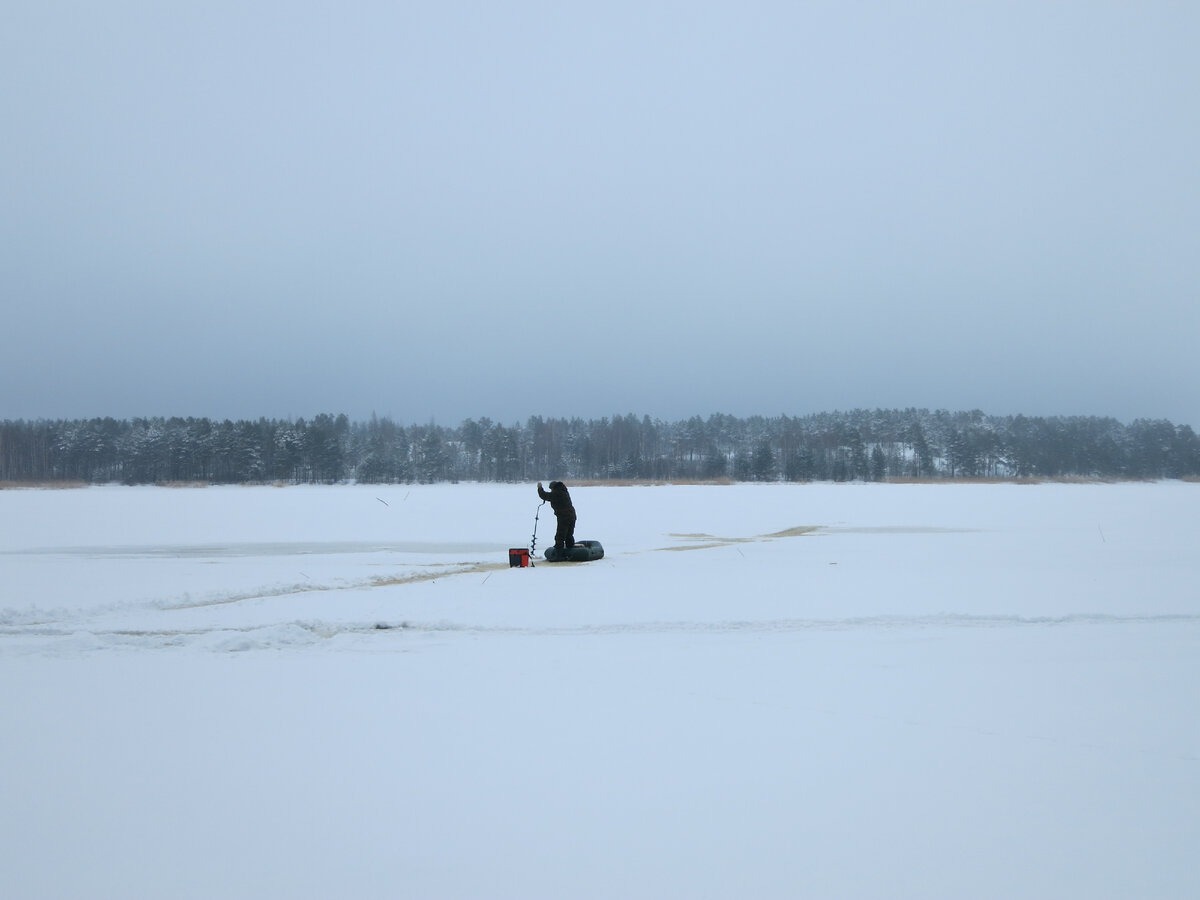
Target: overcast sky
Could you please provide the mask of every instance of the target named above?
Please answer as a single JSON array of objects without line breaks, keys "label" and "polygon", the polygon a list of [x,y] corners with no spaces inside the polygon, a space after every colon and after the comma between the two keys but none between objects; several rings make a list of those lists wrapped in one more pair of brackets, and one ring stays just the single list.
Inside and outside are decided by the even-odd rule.
[{"label": "overcast sky", "polygon": [[1200,428],[1200,52],[1200,4],[1188,2],[655,2],[353,2],[114,2],[40,0],[7,5],[0,26],[0,256],[0,418],[172,415],[240,418],[309,416],[324,411],[453,425],[470,416],[515,423],[531,416],[795,414],[859,407],[922,407],[1006,413],[1166,418]]}]

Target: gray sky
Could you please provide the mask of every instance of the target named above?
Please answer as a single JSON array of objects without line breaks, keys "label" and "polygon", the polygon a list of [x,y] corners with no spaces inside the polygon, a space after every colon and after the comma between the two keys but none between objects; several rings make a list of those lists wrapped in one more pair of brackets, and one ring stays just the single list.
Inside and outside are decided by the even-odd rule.
[{"label": "gray sky", "polygon": [[44,1],[9,4],[0,27],[0,259],[0,418],[181,415],[239,418],[308,416],[323,411],[452,425],[469,416],[521,422],[528,416],[795,414],[858,407],[929,407],[1007,413],[1160,417],[1200,427],[1196,347],[1200,331],[1200,3],[1133,2],[606,2],[122,2]]}]

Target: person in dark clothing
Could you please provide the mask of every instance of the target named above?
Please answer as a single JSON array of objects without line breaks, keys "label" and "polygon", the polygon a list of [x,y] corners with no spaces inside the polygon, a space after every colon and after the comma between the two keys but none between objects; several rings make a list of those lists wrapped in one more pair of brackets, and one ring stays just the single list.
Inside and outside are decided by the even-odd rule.
[{"label": "person in dark clothing", "polygon": [[571,549],[575,547],[574,531],[577,517],[569,494],[565,485],[560,481],[550,481],[550,492],[544,491],[541,482],[537,486],[539,497],[544,501],[549,501],[557,520],[557,526],[554,545],[556,549]]}]

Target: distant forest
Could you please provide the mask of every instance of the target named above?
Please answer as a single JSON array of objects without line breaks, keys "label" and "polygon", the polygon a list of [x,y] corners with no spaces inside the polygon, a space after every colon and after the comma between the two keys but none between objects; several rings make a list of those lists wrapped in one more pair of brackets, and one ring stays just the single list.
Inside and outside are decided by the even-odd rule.
[{"label": "distant forest", "polygon": [[75,482],[141,484],[198,483],[427,483],[452,481],[621,480],[680,481],[889,481],[913,479],[1007,479],[1030,478],[1139,479],[1182,478],[1200,476],[1200,442],[1191,427],[1142,418],[1126,425],[1111,418],[992,416],[981,413],[908,409],[835,412],[796,417],[736,417],[720,414],[669,422],[631,415],[586,420],[531,417],[523,424],[504,425],[482,417],[449,428],[433,424],[403,426],[385,417],[355,423],[342,414],[294,420],[216,421],[205,418],[162,418],[0,421],[0,481],[11,483]]}]

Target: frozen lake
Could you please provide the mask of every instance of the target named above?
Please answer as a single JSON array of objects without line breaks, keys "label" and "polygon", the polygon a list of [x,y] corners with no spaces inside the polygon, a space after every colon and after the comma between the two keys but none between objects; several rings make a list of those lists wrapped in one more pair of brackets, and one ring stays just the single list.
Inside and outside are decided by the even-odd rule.
[{"label": "frozen lake", "polygon": [[1200,483],[1097,485],[760,485],[573,488],[580,537],[603,541],[603,561],[509,569],[506,549],[528,545],[538,512],[538,551],[552,542],[554,518],[530,485],[146,488],[0,491],[0,715],[0,856],[7,897],[793,898],[1192,897],[1200,880],[1200,560]]}]

